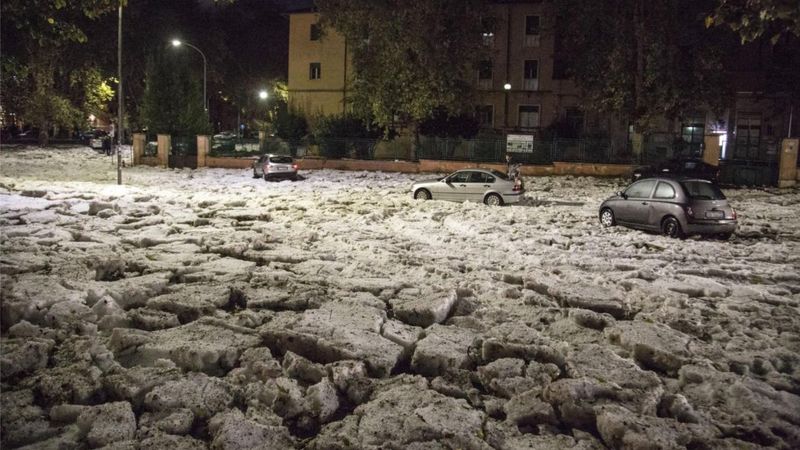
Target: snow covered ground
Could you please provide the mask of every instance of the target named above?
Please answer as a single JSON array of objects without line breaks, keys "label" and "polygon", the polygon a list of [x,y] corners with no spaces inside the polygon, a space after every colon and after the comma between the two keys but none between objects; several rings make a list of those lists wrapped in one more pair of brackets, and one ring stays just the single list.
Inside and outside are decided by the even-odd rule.
[{"label": "snow covered ground", "polygon": [[412,201],[409,186],[427,175],[327,171],[305,172],[302,182],[263,182],[248,170],[124,168],[122,186],[116,186],[116,161],[87,149],[3,149],[0,153],[0,216],[2,448],[209,448],[229,449],[468,448],[800,448],[800,190],[726,190],[741,222],[731,242],[698,239],[676,240],[623,228],[601,229],[596,218],[599,202],[625,185],[623,180],[570,177],[527,178],[525,200],[518,206],[491,208],[480,204]]}]

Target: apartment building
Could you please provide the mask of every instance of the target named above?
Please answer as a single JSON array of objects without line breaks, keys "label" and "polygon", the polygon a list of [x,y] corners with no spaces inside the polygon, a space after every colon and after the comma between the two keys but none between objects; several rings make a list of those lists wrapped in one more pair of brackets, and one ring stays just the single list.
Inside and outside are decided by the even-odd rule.
[{"label": "apartment building", "polygon": [[[475,72],[475,86],[478,92],[475,114],[484,127],[515,133],[539,135],[554,123],[577,134],[596,133],[610,137],[617,149],[628,147],[635,153],[650,151],[658,157],[673,157],[675,136],[685,143],[682,151],[697,154],[703,153],[707,135],[718,135],[721,159],[775,159],[781,138],[796,135],[798,119],[792,124],[792,107],[786,95],[766,96],[761,94],[765,68],[771,58],[779,57],[765,44],[745,46],[737,59],[744,62],[731,64],[735,95],[727,101],[729,108],[721,112],[708,111],[699,106],[695,114],[678,121],[663,120],[658,131],[645,136],[635,135],[627,124],[611,114],[587,113],[582,110],[578,89],[567,76],[559,58],[558,25],[552,2],[539,0],[493,0],[489,7],[490,14],[484,20],[483,38],[490,50],[490,58],[480,62]],[[288,85],[290,105],[313,119],[314,115],[340,113],[347,109],[348,88],[353,72],[346,43],[341,35],[332,30],[322,35],[317,25],[318,15],[311,10],[290,14],[289,70]]]},{"label": "apartment building", "polygon": [[347,91],[352,71],[346,43],[343,37],[333,30],[327,30],[323,33],[318,24],[318,14],[311,12],[298,12],[290,15],[289,51],[288,72],[288,93],[290,106],[296,110],[304,112],[309,118],[319,115],[330,115],[344,112],[346,107]]},{"label": "apartment building", "polygon": [[[554,58],[555,36],[555,22],[551,1],[494,1],[490,7],[491,14],[485,18],[483,38],[491,50],[491,58],[481,62],[475,73],[475,85],[478,90],[478,103],[475,107],[476,116],[485,127],[534,134],[559,119],[568,121],[578,128],[583,128],[583,114],[578,108],[578,95],[573,83],[565,78]],[[334,31],[321,34],[317,25],[318,15],[312,11],[290,14],[289,67],[288,88],[290,106],[309,115],[340,113],[347,109],[348,83],[353,75],[344,38]]]}]

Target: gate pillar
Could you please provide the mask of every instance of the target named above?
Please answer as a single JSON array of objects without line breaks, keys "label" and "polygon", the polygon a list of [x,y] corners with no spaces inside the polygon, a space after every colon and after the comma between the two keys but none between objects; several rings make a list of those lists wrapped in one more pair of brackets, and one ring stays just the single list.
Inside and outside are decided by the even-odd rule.
[{"label": "gate pillar", "polygon": [[781,146],[779,172],[778,187],[791,187],[797,185],[798,170],[797,166],[798,156],[798,144],[800,144],[800,139],[783,139]]},{"label": "gate pillar", "polygon": [[705,135],[704,138],[703,161],[708,164],[715,166],[719,166],[719,161],[721,153],[720,135]]},{"label": "gate pillar", "polygon": [[138,165],[141,163],[141,159],[144,153],[144,149],[146,144],[146,135],[142,133],[133,133],[133,165]]},{"label": "gate pillar", "polygon": [[171,149],[171,135],[163,134],[159,134],[157,137],[158,146],[157,149],[157,154],[158,166],[161,167],[166,168],[168,165],[170,149]]},{"label": "gate pillar", "polygon": [[209,151],[210,138],[206,135],[197,135],[197,167],[206,167],[206,158]]}]

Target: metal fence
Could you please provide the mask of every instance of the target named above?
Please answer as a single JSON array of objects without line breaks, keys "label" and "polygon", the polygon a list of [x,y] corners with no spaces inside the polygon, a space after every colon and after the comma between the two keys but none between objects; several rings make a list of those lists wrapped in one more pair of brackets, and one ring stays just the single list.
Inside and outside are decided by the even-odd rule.
[{"label": "metal fence", "polygon": [[[554,161],[604,163],[628,163],[632,162],[632,156],[627,146],[620,148],[607,139],[583,138],[585,139],[566,139],[534,140],[526,151],[512,153],[514,161],[525,164],[550,164]],[[507,144],[505,138],[476,140],[469,140],[438,138],[422,138],[418,157],[423,159],[460,160],[482,162],[505,162],[506,148]]]}]

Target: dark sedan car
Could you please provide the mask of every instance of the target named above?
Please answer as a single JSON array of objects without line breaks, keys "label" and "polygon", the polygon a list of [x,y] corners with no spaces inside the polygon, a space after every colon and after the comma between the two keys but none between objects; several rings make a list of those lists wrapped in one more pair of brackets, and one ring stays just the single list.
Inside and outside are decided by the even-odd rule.
[{"label": "dark sedan car", "polygon": [[660,232],[671,237],[682,237],[695,234],[716,236],[726,240],[734,233],[737,223],[736,212],[728,203],[725,196],[716,185],[706,180],[696,179],[679,179],[663,177],[658,177],[636,181],[623,191],[617,193],[602,203],[599,210],[600,221],[603,226],[608,227],[618,224],[634,228]]},{"label": "dark sedan car", "polygon": [[675,158],[657,164],[637,167],[632,171],[632,181],[636,181],[640,179],[656,177],[660,176],[665,177],[670,176],[677,177],[694,178],[706,180],[716,183],[719,181],[719,167],[707,163],[700,159],[694,158]]}]

